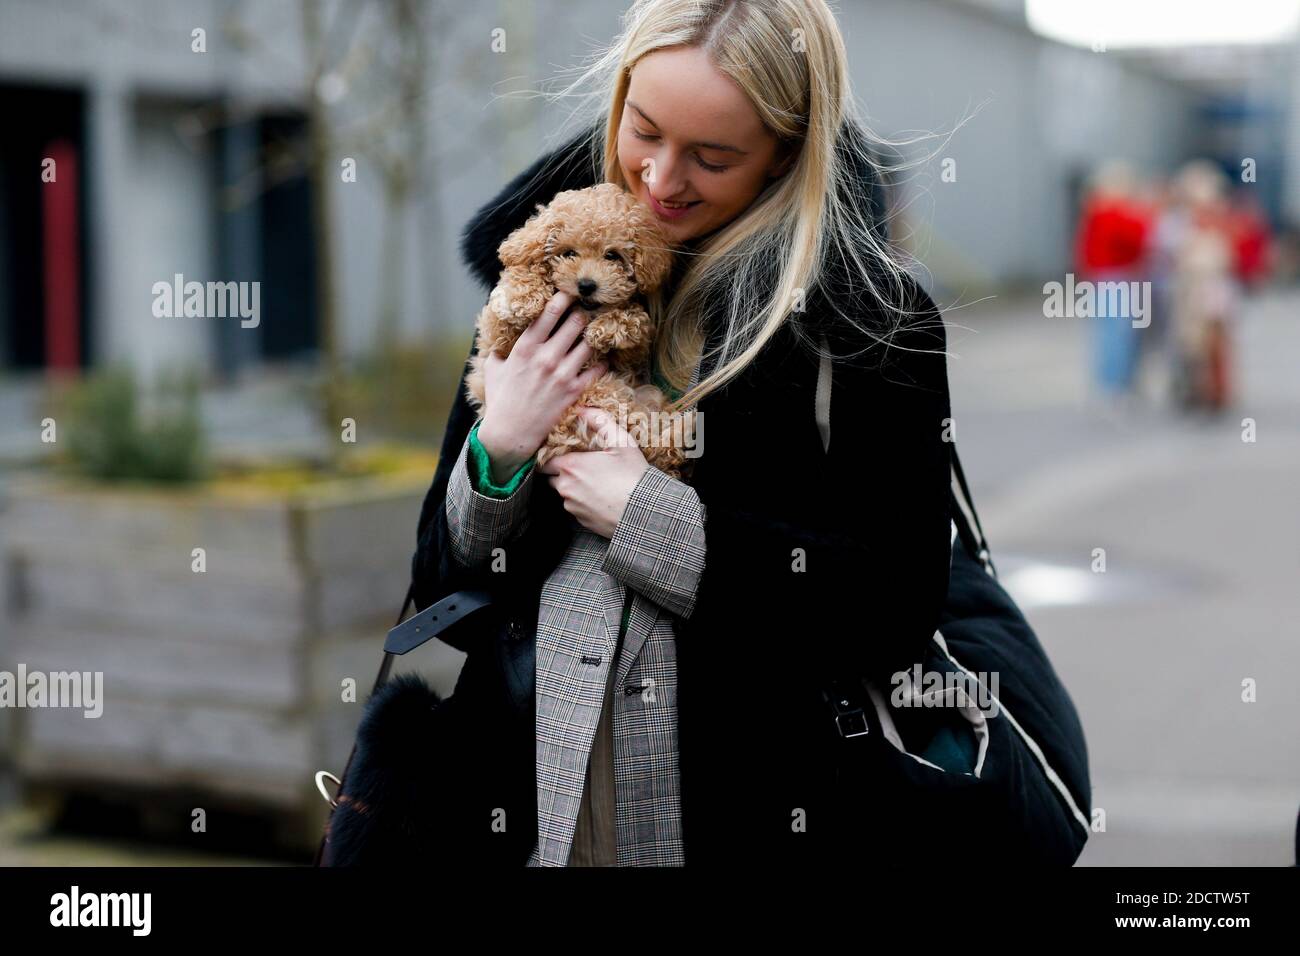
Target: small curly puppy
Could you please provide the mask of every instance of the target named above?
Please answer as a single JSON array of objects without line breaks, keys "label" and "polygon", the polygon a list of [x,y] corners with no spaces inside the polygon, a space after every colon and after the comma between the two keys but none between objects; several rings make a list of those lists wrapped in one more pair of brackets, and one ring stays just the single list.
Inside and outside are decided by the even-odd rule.
[{"label": "small curly puppy", "polygon": [[605,410],[621,423],[642,448],[648,463],[679,478],[686,460],[681,444],[693,441],[694,411],[669,415],[661,411],[667,400],[660,390],[646,382],[655,328],[637,296],[657,290],[671,273],[672,253],[651,212],[617,184],[605,183],[586,188],[560,192],[504,240],[497,251],[504,269],[477,321],[477,347],[466,381],[467,400],[482,418],[486,408],[483,363],[490,351],[504,357],[557,291],[567,291],[591,317],[583,336],[595,354],[584,369],[603,357],[610,367],[561,418],[538,453],[539,465],[568,450],[589,450],[601,446],[576,409],[584,404]]}]

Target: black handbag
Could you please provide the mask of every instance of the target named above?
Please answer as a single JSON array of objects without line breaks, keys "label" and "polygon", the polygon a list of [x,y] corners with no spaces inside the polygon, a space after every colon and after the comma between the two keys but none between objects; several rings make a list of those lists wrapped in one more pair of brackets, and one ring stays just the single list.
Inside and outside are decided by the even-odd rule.
[{"label": "black handbag", "polygon": [[[821,689],[828,716],[817,745],[819,772],[831,783],[837,854],[852,859],[851,846],[863,854],[881,854],[904,861],[959,851],[1004,864],[1073,864],[1091,831],[1090,790],[1085,739],[1075,707],[1028,622],[1001,585],[955,446],[951,450],[950,509],[953,529],[949,586],[938,630],[908,677],[885,689],[852,674]],[[830,442],[831,358],[823,343],[815,394],[815,419],[825,450]]]},{"label": "black handbag", "polygon": [[1079,857],[1091,829],[1086,741],[1074,706],[1027,621],[1000,583],[954,447],[952,488],[953,542],[949,589],[938,630],[914,670],[887,689],[860,678],[835,682],[822,693],[828,712],[824,765],[833,784],[837,836],[846,851],[855,845],[905,862],[954,853],[998,865],[1070,865]]}]

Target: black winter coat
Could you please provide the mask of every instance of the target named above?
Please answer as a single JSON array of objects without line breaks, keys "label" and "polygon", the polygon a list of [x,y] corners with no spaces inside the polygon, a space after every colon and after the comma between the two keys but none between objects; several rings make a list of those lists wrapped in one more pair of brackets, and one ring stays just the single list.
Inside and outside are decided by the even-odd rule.
[{"label": "black winter coat", "polygon": [[[834,363],[830,445],[824,452],[813,414],[817,361],[784,329],[739,377],[699,403],[705,426],[702,452],[689,478],[705,507],[706,563],[692,616],[676,621],[681,802],[687,865],[743,865],[819,859],[837,848],[820,748],[831,723],[819,690],[830,675],[866,674],[889,686],[889,674],[918,662],[940,619],[948,583],[950,555],[950,445],[944,438],[949,409],[943,324],[928,296],[912,283],[909,303],[917,314],[892,339],[897,348],[873,347],[865,356]],[[462,586],[488,587],[498,599],[491,627],[480,626],[456,694],[474,693],[483,745],[480,798],[492,806],[511,805],[527,816],[533,792],[530,654],[542,583],[563,555],[567,514],[548,483],[535,486],[529,530],[510,548],[509,572],[471,577],[450,561],[444,503],[448,476],[475,418],[461,387],[449,419],[437,471],[423,506],[413,564],[415,603],[420,610]],[[495,252],[502,239],[557,192],[594,183],[576,138],[526,169],[472,219],[462,235],[462,253],[486,294],[502,269]],[[826,279],[809,294],[803,320],[839,354],[860,350],[867,341],[831,316],[830,299],[850,314],[883,322],[874,303],[850,289],[845,276],[828,263]],[[535,804],[531,832],[519,827],[501,860],[521,863],[535,839]],[[875,207],[875,182],[864,168],[856,201]],[[807,833],[791,830],[795,811],[806,814]]]}]

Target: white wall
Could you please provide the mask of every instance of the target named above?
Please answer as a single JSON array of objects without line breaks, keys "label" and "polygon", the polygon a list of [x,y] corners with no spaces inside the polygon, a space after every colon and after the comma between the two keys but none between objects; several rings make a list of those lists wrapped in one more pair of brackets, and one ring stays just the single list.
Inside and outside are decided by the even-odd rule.
[{"label": "white wall", "polygon": [[[1142,166],[1158,168],[1182,156],[1191,136],[1190,95],[1170,82],[1133,70],[1111,55],[1078,50],[1039,38],[1005,18],[960,5],[910,0],[845,2],[841,19],[859,99],[882,136],[900,136],[905,129],[947,133],[974,113],[944,146],[941,137],[917,144],[911,155],[940,150],[928,167],[912,171],[910,227],[931,244],[919,251],[937,279],[951,286],[1034,278],[1059,271],[1066,255],[1071,216],[1067,188],[1071,172],[1109,156],[1126,156]],[[943,182],[939,175],[941,161],[949,156],[956,161],[956,182]]]},{"label": "white wall", "polygon": [[[178,272],[188,281],[216,281],[215,247],[212,242],[213,198],[208,157],[184,145],[173,126],[180,111],[160,106],[141,106],[136,111],[130,164],[129,211],[113,231],[121,268],[129,278],[123,290],[123,312],[115,319],[114,359],[133,359],[141,375],[150,376],[187,360],[206,368],[212,349],[212,322],[238,322],[238,318],[154,317],[152,288],[156,282],[171,283]],[[173,303],[173,308],[180,313],[183,303]]]}]

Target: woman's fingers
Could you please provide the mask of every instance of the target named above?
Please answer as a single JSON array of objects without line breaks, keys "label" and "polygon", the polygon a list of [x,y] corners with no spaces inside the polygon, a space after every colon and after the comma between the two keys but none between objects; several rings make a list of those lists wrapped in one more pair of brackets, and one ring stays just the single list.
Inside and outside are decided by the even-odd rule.
[{"label": "woman's fingers", "polygon": [[546,342],[555,326],[575,299],[572,295],[563,291],[559,291],[548,301],[541,314],[524,331],[520,336],[519,341],[526,341],[529,345],[538,346]]},{"label": "woman's fingers", "polygon": [[482,365],[485,391],[494,391],[493,384],[497,377],[499,367],[506,361],[493,351],[484,355]]},{"label": "woman's fingers", "polygon": [[608,363],[603,359],[594,364],[579,375],[578,380],[580,387],[580,391],[583,391],[595,381],[608,371]]},{"label": "woman's fingers", "polygon": [[562,358],[557,367],[557,372],[564,378],[571,378],[577,375],[594,353],[590,347],[583,338],[579,338],[573,348]]},{"label": "woman's fingers", "polygon": [[606,361],[601,359],[583,371],[574,378],[574,392],[578,399],[585,394],[589,386],[608,371],[608,365]]},{"label": "woman's fingers", "polygon": [[541,348],[542,352],[549,352],[549,356],[557,367],[564,361],[575,341],[581,338],[589,319],[586,313],[576,308],[559,328]]}]

